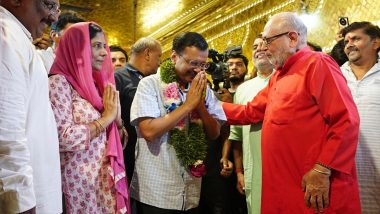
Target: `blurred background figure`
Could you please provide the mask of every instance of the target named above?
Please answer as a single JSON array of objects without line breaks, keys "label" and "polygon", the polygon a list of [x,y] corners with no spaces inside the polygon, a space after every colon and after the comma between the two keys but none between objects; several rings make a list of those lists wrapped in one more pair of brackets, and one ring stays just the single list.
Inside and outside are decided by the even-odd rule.
[{"label": "blurred background figure", "polygon": [[119,46],[113,45],[111,45],[110,48],[112,62],[114,70],[115,71],[117,70],[125,67],[128,61],[128,55],[126,51]]},{"label": "blurred background figure", "polygon": [[34,43],[38,49],[38,53],[42,59],[44,63],[47,72],[49,73],[52,64],[53,64],[55,57],[55,50],[58,46],[60,38],[64,33],[72,24],[85,21],[86,20],[74,11],[67,11],[60,13],[57,21],[52,23],[51,28],[50,35],[45,33],[43,36],[38,38],[34,40]]},{"label": "blurred background figure", "polygon": [[76,23],[83,22],[85,22],[85,18],[84,18],[77,13],[73,11],[65,11],[67,12],[62,12],[58,18],[58,20],[52,24],[51,28],[50,37],[53,41],[53,47],[55,50],[58,46],[61,37],[70,26]]},{"label": "blurred background figure", "polygon": [[360,127],[359,142],[356,154],[356,163],[358,176],[361,204],[362,213],[380,213],[380,153],[380,132],[378,131],[380,128],[380,64],[379,60],[380,42],[380,28],[372,23],[363,21],[364,22],[354,22],[350,25],[342,30],[343,40],[345,45],[344,50],[349,60],[340,68],[347,80],[348,85],[351,90],[354,100],[358,108],[360,117]]},{"label": "blurred background figure", "polygon": [[341,39],[335,44],[330,53],[330,56],[336,61],[339,66],[341,66],[346,62],[348,61],[348,58],[344,51],[345,43],[343,39]]},{"label": "blurred background figure", "polygon": [[[249,214],[259,214],[261,207],[262,166],[261,159],[261,131],[262,123],[252,124],[253,125],[240,126],[232,125],[230,130],[229,139],[232,143],[235,167],[235,171],[237,175],[237,190],[246,197],[247,207]],[[234,103],[241,104],[245,104],[253,99],[259,91],[261,91],[268,83],[274,71],[274,66],[269,62],[268,58],[263,50],[258,48],[263,41],[261,33],[259,34],[253,42],[252,59],[257,73],[256,77],[243,83],[238,87],[234,97]]]},{"label": "blurred background figure", "polygon": [[307,45],[311,50],[319,52],[322,52],[322,48],[318,45],[310,42],[307,42]]}]

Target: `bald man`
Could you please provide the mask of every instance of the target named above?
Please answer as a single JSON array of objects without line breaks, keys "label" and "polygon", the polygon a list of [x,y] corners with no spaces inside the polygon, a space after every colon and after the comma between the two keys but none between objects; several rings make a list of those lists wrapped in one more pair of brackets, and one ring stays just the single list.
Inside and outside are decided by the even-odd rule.
[{"label": "bald man", "polygon": [[358,142],[359,122],[358,112],[346,82],[338,66],[332,58],[323,53],[311,51],[306,45],[307,28],[299,17],[295,13],[285,12],[272,16],[265,26],[263,33],[263,43],[259,45],[258,50],[264,51],[270,62],[276,69],[266,88],[259,92],[252,101],[244,105],[224,103],[223,107],[227,116],[229,123],[244,125],[263,121],[262,130],[262,194],[261,213],[312,213],[316,212],[333,213],[360,213],[360,205],[357,178],[355,166],[355,154]]}]

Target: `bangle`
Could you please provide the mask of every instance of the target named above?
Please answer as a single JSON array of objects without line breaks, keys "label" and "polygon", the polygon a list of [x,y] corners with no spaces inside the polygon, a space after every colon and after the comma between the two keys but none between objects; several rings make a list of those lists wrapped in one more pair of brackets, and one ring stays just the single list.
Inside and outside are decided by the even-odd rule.
[{"label": "bangle", "polygon": [[243,174],[243,169],[239,167],[237,167],[236,166],[235,171],[236,174],[241,173]]},{"label": "bangle", "polygon": [[124,121],[122,119],[121,122],[122,122],[120,126],[117,126],[117,127],[119,130],[123,128],[124,126]]},{"label": "bangle", "polygon": [[95,127],[95,135],[96,137],[99,136],[100,133],[98,125],[94,120],[94,123],[93,123]]},{"label": "bangle", "polygon": [[106,131],[105,130],[105,129],[101,123],[97,120],[94,121],[99,124],[100,128],[100,132]]},{"label": "bangle", "polygon": [[319,162],[316,162],[316,164],[328,169],[331,170],[331,167],[329,167]]},{"label": "bangle", "polygon": [[314,171],[320,173],[320,174],[331,175],[331,172],[322,171],[315,168],[313,168]]}]

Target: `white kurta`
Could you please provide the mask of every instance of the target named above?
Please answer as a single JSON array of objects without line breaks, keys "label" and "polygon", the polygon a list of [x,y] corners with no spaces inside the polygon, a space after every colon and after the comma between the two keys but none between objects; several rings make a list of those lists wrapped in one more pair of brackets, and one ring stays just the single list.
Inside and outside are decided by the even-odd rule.
[{"label": "white kurta", "polygon": [[361,204],[363,213],[380,213],[380,64],[378,59],[378,63],[373,66],[365,75],[361,80],[357,80],[350,67],[348,62],[341,66],[341,70],[346,78],[353,97],[358,109],[360,116],[360,125],[359,142],[357,150],[356,158]]},{"label": "white kurta", "polygon": [[0,213],[16,213],[25,211],[36,206],[36,213],[62,213],[62,200],[58,143],[56,124],[49,100],[48,80],[45,68],[32,43],[31,33],[8,11],[0,5],[0,161]]},{"label": "white kurta", "polygon": [[55,57],[54,49],[52,47],[48,47],[46,50],[42,49],[37,50],[38,55],[40,56],[42,60],[46,70],[49,73],[53,63],[54,63]]}]

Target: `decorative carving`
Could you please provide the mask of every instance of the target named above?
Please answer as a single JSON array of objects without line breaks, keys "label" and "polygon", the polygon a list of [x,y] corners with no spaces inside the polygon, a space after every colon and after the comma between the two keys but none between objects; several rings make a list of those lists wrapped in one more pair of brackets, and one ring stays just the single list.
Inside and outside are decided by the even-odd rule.
[{"label": "decorative carving", "polygon": [[305,12],[316,15],[319,19],[319,25],[309,31],[308,40],[321,46],[328,50],[335,44],[335,35],[338,30],[338,16],[348,16],[350,22],[367,20],[372,21],[380,21],[380,5],[377,0],[338,0],[334,1],[320,0],[255,0],[251,1],[245,0],[190,0],[174,1],[179,5],[176,11],[166,15],[156,24],[145,28],[143,24],[144,17],[149,11],[155,13],[165,12],[164,8],[159,8],[162,2],[171,0],[72,0],[61,0],[61,3],[92,8],[92,12],[78,12],[89,20],[97,21],[107,32],[109,41],[116,43],[128,49],[138,38],[145,36],[151,36],[159,40],[163,46],[163,59],[170,56],[173,37],[183,31],[196,31],[205,36],[211,47],[221,52],[229,45],[243,45],[243,52],[250,60],[252,48],[252,42],[256,35],[261,32],[270,15],[283,11]]}]

